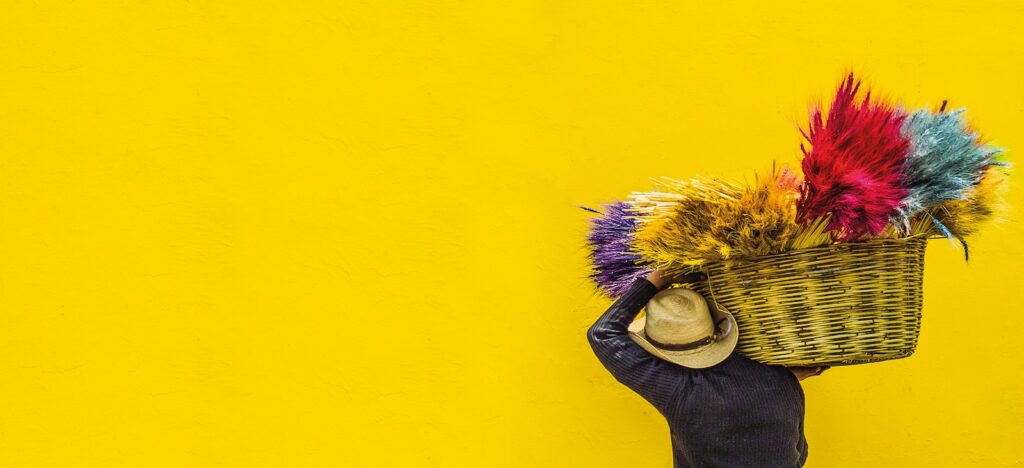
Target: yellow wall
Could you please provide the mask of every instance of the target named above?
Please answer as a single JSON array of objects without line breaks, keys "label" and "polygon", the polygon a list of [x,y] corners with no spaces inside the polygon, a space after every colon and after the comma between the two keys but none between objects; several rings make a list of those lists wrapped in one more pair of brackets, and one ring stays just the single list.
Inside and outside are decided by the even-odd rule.
[{"label": "yellow wall", "polygon": [[[702,174],[743,177],[776,161],[795,163],[807,104],[831,92],[847,66],[861,72],[881,91],[920,106],[949,98],[1011,154],[1024,147],[1021,85],[1024,8],[1015,2],[785,2],[706,2],[455,2],[434,0],[323,2],[20,2],[3,6],[0,38],[0,466],[670,466],[668,430],[658,414],[606,373],[588,348],[584,331],[611,302],[594,295],[584,276],[586,213],[577,209],[652,188],[648,177]],[[1012,221],[974,238],[970,265],[947,242],[933,242],[928,251],[924,324],[918,353],[908,360],[837,369],[806,382],[810,467],[1021,466],[1024,410],[1020,302],[1021,226]]]}]

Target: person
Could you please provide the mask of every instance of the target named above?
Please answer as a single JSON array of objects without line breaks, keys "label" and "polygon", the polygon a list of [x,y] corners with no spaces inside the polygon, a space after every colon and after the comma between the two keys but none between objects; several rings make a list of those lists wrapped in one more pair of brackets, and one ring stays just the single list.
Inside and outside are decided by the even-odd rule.
[{"label": "person", "polygon": [[[720,328],[722,324],[735,323],[729,315],[715,321],[715,334],[699,343],[704,349],[682,346],[679,355],[688,357],[669,362],[673,355],[662,352],[647,340],[633,337],[644,334],[636,331],[634,319],[647,304],[647,319],[653,314],[648,302],[671,284],[692,282],[699,279],[699,273],[671,279],[658,269],[645,277],[638,277],[630,286],[587,331],[587,338],[596,356],[615,379],[641,396],[658,410],[668,421],[674,467],[801,467],[807,461],[808,447],[804,434],[805,399],[800,380],[822,373],[828,366],[792,368],[762,364],[732,351],[736,338],[733,330],[732,345],[723,352],[706,343],[731,332]],[[701,358],[693,356],[703,356],[704,362],[692,368],[677,364],[699,362]],[[719,363],[707,362],[707,356],[717,352]]]}]

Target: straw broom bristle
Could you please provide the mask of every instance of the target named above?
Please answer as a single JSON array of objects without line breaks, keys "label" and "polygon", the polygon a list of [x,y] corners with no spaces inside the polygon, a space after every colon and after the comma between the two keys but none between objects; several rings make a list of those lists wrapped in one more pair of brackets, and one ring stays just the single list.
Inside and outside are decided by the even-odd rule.
[{"label": "straw broom bristle", "polygon": [[635,248],[643,257],[670,274],[686,273],[707,262],[772,254],[787,250],[796,242],[807,245],[820,241],[821,233],[807,233],[796,221],[795,201],[799,196],[799,180],[786,168],[774,169],[763,177],[756,177],[752,184],[739,184],[724,180],[703,177],[685,181],[663,178],[658,182],[666,189],[658,192],[634,192],[630,197],[631,203],[650,214],[639,226],[635,238]]},{"label": "straw broom bristle", "polygon": [[801,225],[797,235],[789,242],[785,250],[793,250],[810,248],[833,243],[836,239],[833,232],[828,231],[828,226],[830,221],[828,213],[826,215],[816,218],[805,224]]}]

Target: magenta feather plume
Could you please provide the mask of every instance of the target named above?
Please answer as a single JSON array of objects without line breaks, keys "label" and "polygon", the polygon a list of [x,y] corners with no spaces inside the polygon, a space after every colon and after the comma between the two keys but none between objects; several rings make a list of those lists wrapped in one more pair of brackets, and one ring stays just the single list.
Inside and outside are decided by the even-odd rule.
[{"label": "magenta feather plume", "polygon": [[903,168],[909,148],[909,140],[899,132],[906,114],[883,101],[871,102],[871,92],[867,92],[861,102],[857,102],[857,94],[861,83],[851,74],[840,84],[825,121],[820,104],[812,113],[808,131],[802,133],[810,145],[808,150],[802,143],[804,181],[800,188],[801,196],[797,203],[799,221],[806,223],[818,217],[831,213],[827,230],[838,234],[839,240],[850,241],[868,234],[880,234],[896,214],[905,195]]}]

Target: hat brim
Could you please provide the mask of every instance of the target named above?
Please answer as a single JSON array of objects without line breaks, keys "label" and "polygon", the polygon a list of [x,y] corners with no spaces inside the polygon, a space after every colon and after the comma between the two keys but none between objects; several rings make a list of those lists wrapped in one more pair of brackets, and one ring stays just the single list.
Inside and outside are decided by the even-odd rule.
[{"label": "hat brim", "polygon": [[707,304],[716,324],[722,316],[730,322],[727,328],[729,333],[708,345],[691,350],[679,351],[665,350],[657,347],[648,340],[644,332],[646,316],[638,317],[629,325],[628,330],[629,335],[633,340],[650,353],[664,360],[689,368],[701,369],[711,367],[725,360],[734,350],[738,341],[739,330],[732,314],[726,310]]}]

